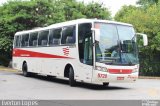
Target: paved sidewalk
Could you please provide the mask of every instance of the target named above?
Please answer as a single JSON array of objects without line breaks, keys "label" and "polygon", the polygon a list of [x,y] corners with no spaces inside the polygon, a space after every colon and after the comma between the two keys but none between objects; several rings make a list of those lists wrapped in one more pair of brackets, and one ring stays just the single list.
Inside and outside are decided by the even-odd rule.
[{"label": "paved sidewalk", "polygon": [[4,67],[5,66],[0,66],[0,71],[4,71],[13,72],[19,72],[19,71],[12,68]]},{"label": "paved sidewalk", "polygon": [[147,76],[139,76],[139,79],[160,79],[160,77]]}]

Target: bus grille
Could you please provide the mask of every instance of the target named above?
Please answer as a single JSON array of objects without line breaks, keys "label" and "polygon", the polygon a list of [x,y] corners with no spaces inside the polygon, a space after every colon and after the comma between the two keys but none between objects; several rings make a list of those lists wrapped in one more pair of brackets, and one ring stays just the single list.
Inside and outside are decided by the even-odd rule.
[{"label": "bus grille", "polygon": [[108,72],[112,74],[131,74],[132,72],[132,70],[130,69],[108,69]]}]

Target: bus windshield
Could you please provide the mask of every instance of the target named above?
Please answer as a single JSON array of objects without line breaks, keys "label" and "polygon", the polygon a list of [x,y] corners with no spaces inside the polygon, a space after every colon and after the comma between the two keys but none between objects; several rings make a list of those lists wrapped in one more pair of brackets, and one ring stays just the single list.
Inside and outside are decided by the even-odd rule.
[{"label": "bus windshield", "polygon": [[101,29],[100,30],[100,40],[97,44],[96,42],[96,62],[100,62],[111,65],[133,65],[138,64],[139,60],[138,59],[137,45],[136,44],[135,32],[132,26],[122,25],[117,24],[101,23],[95,23],[95,28]]}]

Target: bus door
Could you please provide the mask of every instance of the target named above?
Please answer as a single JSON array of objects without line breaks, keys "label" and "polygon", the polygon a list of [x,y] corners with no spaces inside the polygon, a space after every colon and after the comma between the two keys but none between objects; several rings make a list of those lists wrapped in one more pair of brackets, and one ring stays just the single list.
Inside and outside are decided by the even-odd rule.
[{"label": "bus door", "polygon": [[92,80],[93,63],[93,47],[92,38],[91,23],[86,23],[84,24],[79,24],[78,34],[78,38],[79,54],[80,63],[79,66],[79,72],[78,70],[80,77],[81,75],[81,79],[87,82],[91,82]]}]

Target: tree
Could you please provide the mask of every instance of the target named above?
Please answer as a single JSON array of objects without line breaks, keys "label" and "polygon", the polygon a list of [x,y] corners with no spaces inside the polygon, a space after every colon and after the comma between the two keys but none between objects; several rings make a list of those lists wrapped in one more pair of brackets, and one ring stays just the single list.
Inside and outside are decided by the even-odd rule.
[{"label": "tree", "polygon": [[158,1],[160,0],[138,0],[137,3],[137,4],[142,5],[147,5],[158,4]]},{"label": "tree", "polygon": [[[47,20],[44,18],[46,15],[52,13],[49,7],[53,6],[48,3],[48,2],[40,0],[38,1],[20,1],[16,0],[18,1],[9,1],[0,7],[0,52],[0,58],[1,62],[3,59],[5,62],[8,62],[11,57],[12,43],[14,35],[17,31],[24,30],[32,29],[32,28],[44,25],[44,23],[47,23],[50,19],[51,18],[46,18],[49,20]],[[2,62],[0,63],[6,65],[7,63]]]},{"label": "tree", "polygon": [[82,2],[78,2],[75,0],[29,0],[31,1],[25,0],[27,1],[21,0],[11,0],[1,6],[0,7],[0,53],[0,57],[5,57],[4,56],[5,53],[7,58],[11,57],[12,43],[14,35],[17,31],[28,30],[29,30],[36,27],[41,27],[48,26],[48,25],[56,23],[75,19],[80,18],[92,18],[109,19],[111,18],[110,13],[107,8],[104,8],[101,4],[95,3],[91,3],[87,5]]},{"label": "tree", "polygon": [[[159,8],[160,10],[160,3],[156,2],[158,3],[155,5],[147,5],[144,9],[144,5],[136,7],[134,6],[124,6],[115,16],[115,20],[116,20],[133,24],[137,32],[147,33],[149,41],[149,45],[146,47],[141,49],[142,52],[140,54],[141,69],[142,69],[144,74],[151,75],[160,75],[160,70],[159,72],[160,65],[159,67],[160,59],[160,28],[160,20],[159,22],[160,13]],[[144,0],[139,0],[142,1],[146,1]],[[145,2],[144,2],[145,4],[147,3]]]},{"label": "tree", "polygon": [[86,18],[90,18],[105,19],[109,19],[107,20],[111,19],[111,14],[108,9],[103,6],[103,4],[100,4],[92,2],[93,3],[89,3],[88,6],[87,4],[84,10],[82,10],[82,13],[86,15],[88,17]]}]

